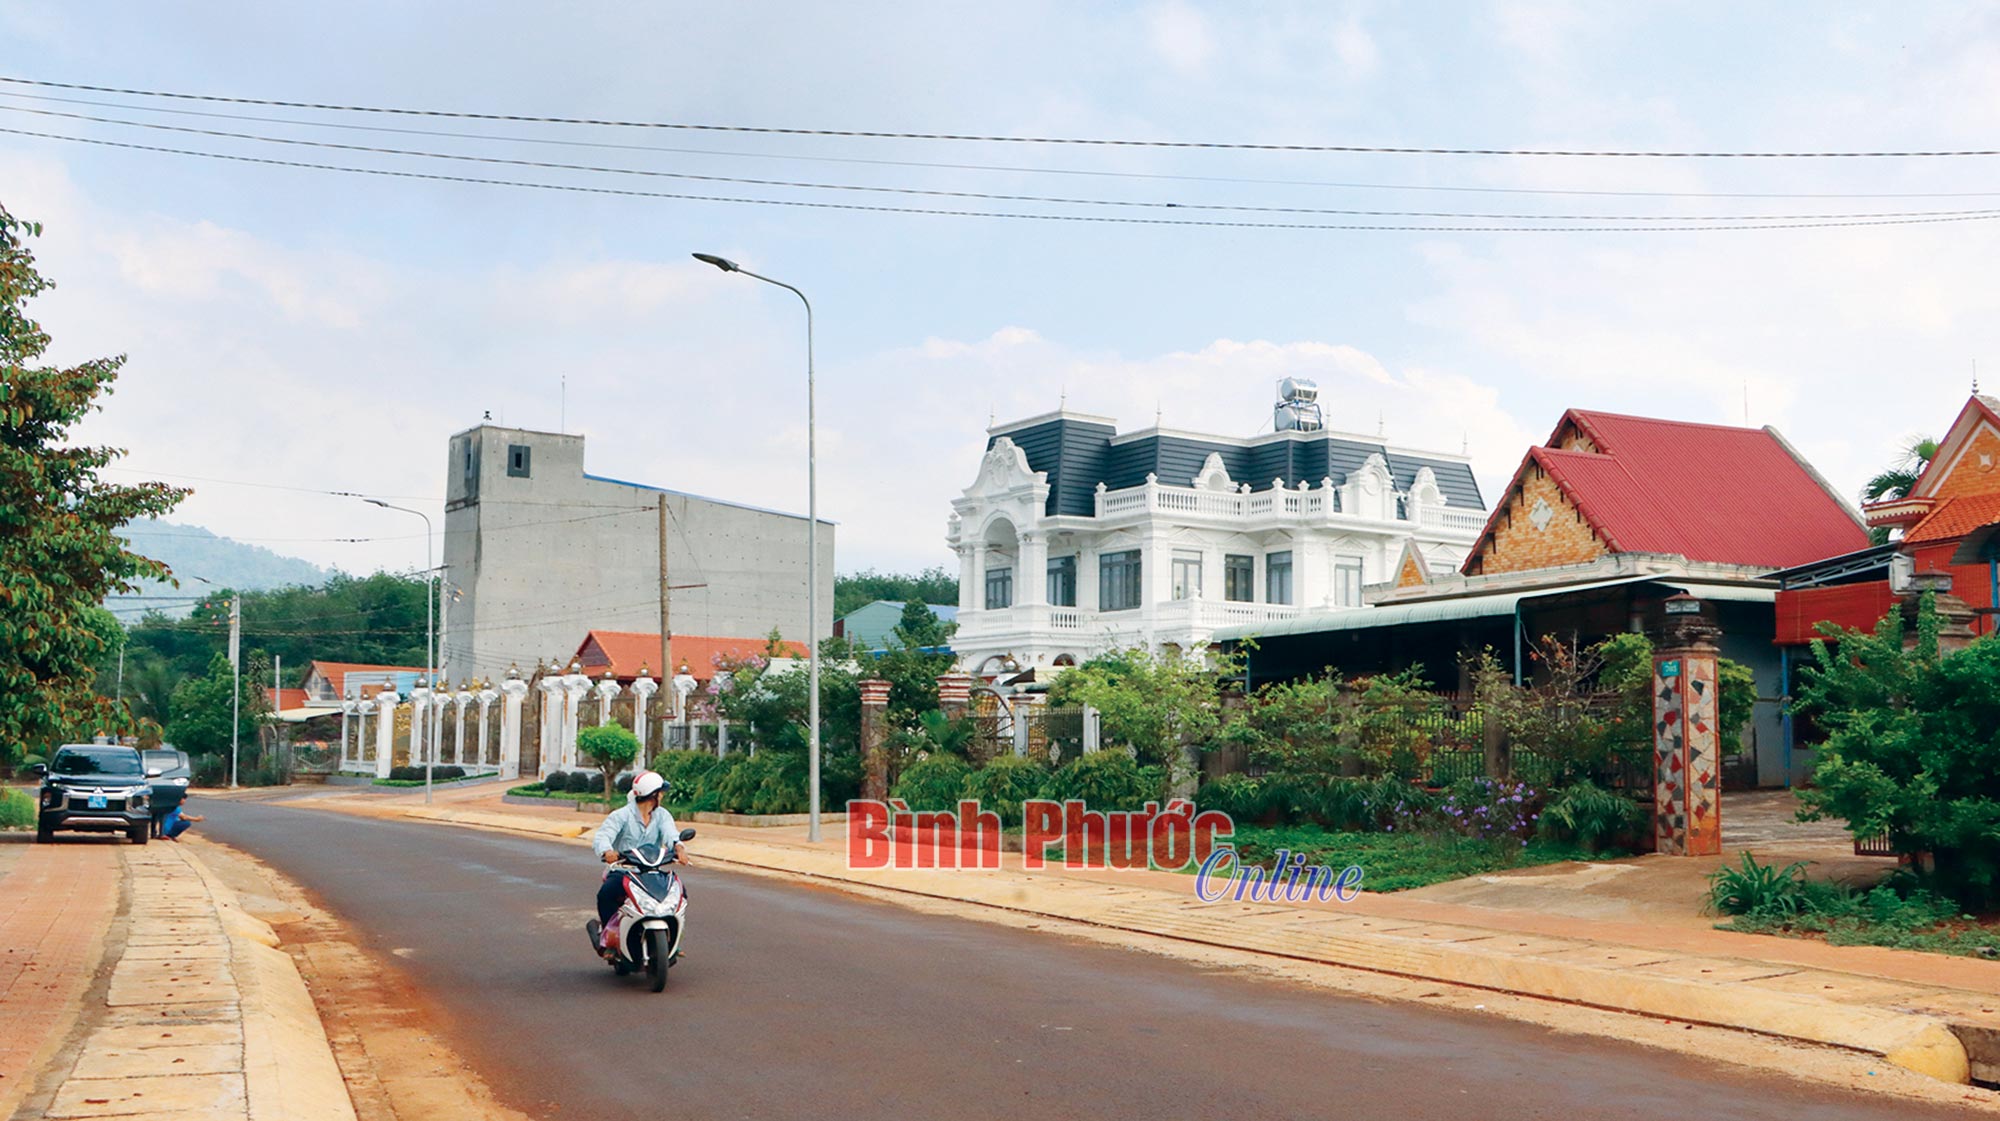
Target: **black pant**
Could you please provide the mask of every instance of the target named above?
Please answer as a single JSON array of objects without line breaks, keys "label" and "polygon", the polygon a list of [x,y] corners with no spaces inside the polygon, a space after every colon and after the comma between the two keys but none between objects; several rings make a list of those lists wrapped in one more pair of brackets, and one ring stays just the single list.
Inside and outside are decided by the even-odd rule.
[{"label": "black pant", "polygon": [[626,873],[614,870],[604,878],[597,896],[597,903],[600,925],[608,925],[625,900],[624,880]]}]

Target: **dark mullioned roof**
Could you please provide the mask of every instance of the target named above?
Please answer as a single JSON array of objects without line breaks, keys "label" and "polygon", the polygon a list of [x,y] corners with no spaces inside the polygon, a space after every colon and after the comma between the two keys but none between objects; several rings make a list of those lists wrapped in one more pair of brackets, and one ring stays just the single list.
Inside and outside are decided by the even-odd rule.
[{"label": "dark mullioned roof", "polygon": [[1325,433],[1274,433],[1246,442],[1229,442],[1171,433],[1154,432],[1118,439],[1111,424],[1062,416],[1002,433],[1022,449],[1032,470],[1047,472],[1051,490],[1047,512],[1052,515],[1091,516],[1095,511],[1094,492],[1100,482],[1112,490],[1142,485],[1150,473],[1166,485],[1190,486],[1210,454],[1219,454],[1232,479],[1258,490],[1268,489],[1275,478],[1294,488],[1301,482],[1317,487],[1325,477],[1340,485],[1374,453],[1384,456],[1397,489],[1409,489],[1420,469],[1430,467],[1450,507],[1482,510],[1486,507],[1469,463],[1411,455],[1380,443]]}]

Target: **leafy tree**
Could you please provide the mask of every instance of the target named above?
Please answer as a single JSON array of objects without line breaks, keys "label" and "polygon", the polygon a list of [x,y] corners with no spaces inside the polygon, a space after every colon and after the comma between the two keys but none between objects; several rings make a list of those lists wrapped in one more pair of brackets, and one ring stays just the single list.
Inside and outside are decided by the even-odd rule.
[{"label": "leafy tree", "polygon": [[[219,653],[213,656],[204,674],[183,680],[172,692],[165,731],[167,741],[193,755],[226,755],[231,746],[231,712],[235,696],[235,683],[227,657]],[[256,747],[261,717],[268,711],[268,700],[246,669],[236,730],[239,744]]]},{"label": "leafy tree", "polygon": [[637,757],[638,742],[634,733],[620,725],[606,724],[579,730],[577,737],[577,748],[579,756],[596,764],[602,772],[606,804],[614,800],[615,775]]},{"label": "leafy tree", "polygon": [[1173,651],[1157,654],[1141,647],[1105,653],[1060,675],[1050,689],[1050,701],[1055,705],[1087,704],[1100,711],[1102,732],[1107,742],[1132,747],[1140,763],[1166,768],[1181,780],[1192,776],[1185,749],[1208,744],[1221,726],[1221,697],[1223,681],[1240,673],[1240,655],[1191,657]]},{"label": "leafy tree", "polygon": [[1817,665],[1802,667],[1798,706],[1829,733],[1815,760],[1812,785],[1800,794],[1806,818],[1843,818],[1856,838],[1887,836],[1898,853],[1927,854],[1937,887],[1969,907],[1985,907],[2000,897],[2000,640],[1984,637],[1949,655],[1940,654],[1934,596],[1926,592],[1918,612],[1916,642],[1906,651],[1901,612],[1890,612],[1871,633],[1824,624],[1812,647]]},{"label": "leafy tree", "polygon": [[91,624],[91,612],[108,594],[133,590],[138,580],[169,578],[167,567],[127,550],[115,531],[132,518],[169,512],[187,492],[158,483],[119,485],[101,481],[98,472],[123,453],[113,448],[64,446],[66,435],[109,393],[124,358],[99,358],[68,367],[37,365],[52,339],[26,312],[25,303],[53,286],[37,271],[25,238],[41,234],[40,225],[20,221],[0,207],[0,526],[8,527],[0,536],[0,763],[24,747],[45,748],[76,728],[122,723],[113,702],[92,693],[93,665],[105,648],[106,636]]},{"label": "leafy tree", "polygon": [[[426,587],[421,580],[385,573],[362,577],[338,574],[319,586],[242,592],[242,627],[246,646],[283,659],[289,685],[301,682],[311,659],[373,664],[424,665]],[[126,667],[129,678],[135,664],[162,664],[173,675],[201,674],[213,653],[226,647],[231,590],[218,590],[200,599],[185,620],[150,612],[130,629]]]},{"label": "leafy tree", "polygon": [[869,603],[881,600],[948,605],[958,604],[959,591],[957,578],[940,567],[933,567],[914,574],[882,573],[869,569],[835,578],[835,616],[843,616]]},{"label": "leafy tree", "polygon": [[[809,671],[804,664],[774,671],[771,655],[784,653],[774,642],[766,654],[719,667],[728,672],[729,686],[714,699],[717,710],[729,719],[745,725],[761,754],[769,752],[797,758],[800,769],[784,768],[783,776],[798,776],[803,789],[804,763],[808,753]],[[822,649],[821,683],[822,805],[840,805],[858,793],[862,768],[859,752],[860,708],[858,678],[840,640],[830,640]]]}]

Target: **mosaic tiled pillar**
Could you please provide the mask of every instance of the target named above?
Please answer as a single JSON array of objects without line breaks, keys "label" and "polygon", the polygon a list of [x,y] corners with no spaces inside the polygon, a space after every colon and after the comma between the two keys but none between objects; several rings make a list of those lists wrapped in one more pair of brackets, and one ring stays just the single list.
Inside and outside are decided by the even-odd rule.
[{"label": "mosaic tiled pillar", "polygon": [[1713,647],[1703,646],[1661,650],[1655,655],[1653,681],[1656,851],[1662,854],[1694,856],[1717,855],[1721,852],[1720,802],[1720,750],[1717,713],[1717,656]]}]

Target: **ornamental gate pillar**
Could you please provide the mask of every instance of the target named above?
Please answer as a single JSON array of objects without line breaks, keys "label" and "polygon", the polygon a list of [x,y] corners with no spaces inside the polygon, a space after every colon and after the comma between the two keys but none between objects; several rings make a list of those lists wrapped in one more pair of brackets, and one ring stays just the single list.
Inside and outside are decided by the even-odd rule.
[{"label": "ornamental gate pillar", "polygon": [[375,695],[374,701],[377,711],[375,770],[377,777],[387,778],[393,763],[395,748],[396,703],[400,699],[392,686]]},{"label": "ornamental gate pillar", "polygon": [[528,683],[521,679],[518,668],[510,668],[509,674],[499,688],[504,700],[501,726],[499,766],[501,775],[507,779],[519,778],[520,773],[521,751],[521,737],[524,713],[524,701],[529,689]]},{"label": "ornamental gate pillar", "polygon": [[877,801],[886,800],[888,792],[887,709],[891,684],[883,679],[868,679],[859,682],[860,698],[860,750],[864,765],[862,798]]},{"label": "ornamental gate pillar", "polygon": [[1669,855],[1704,856],[1721,854],[1720,797],[1721,752],[1716,639],[1721,631],[1706,618],[1702,601],[1682,592],[1665,600],[1664,644],[1655,651],[1652,686],[1655,776],[1654,829],[1656,852]]}]

